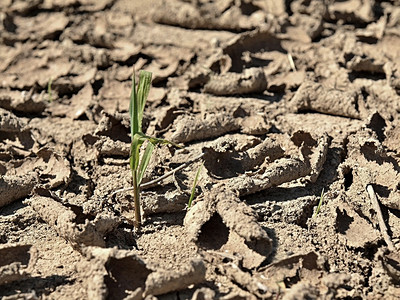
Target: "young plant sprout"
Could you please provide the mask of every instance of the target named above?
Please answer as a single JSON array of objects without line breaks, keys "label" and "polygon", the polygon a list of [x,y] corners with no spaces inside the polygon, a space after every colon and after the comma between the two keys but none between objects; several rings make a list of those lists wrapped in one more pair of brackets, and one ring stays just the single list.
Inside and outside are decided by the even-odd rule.
[{"label": "young plant sprout", "polygon": [[313,218],[315,218],[319,212],[324,199],[325,193],[324,194],[324,189],[323,187],[321,194],[319,202],[316,210],[313,216]]},{"label": "young plant sprout", "polygon": [[[155,145],[160,144],[171,144],[180,148],[180,146],[166,140],[152,137],[145,135],[142,131],[142,122],[145,105],[150,90],[152,74],[153,73],[145,71],[139,71],[139,82],[136,89],[135,74],[132,77],[132,87],[129,110],[130,118],[131,139],[130,160],[130,167],[132,175],[134,195],[134,201],[135,219],[134,224],[136,229],[139,231],[142,223],[141,218],[140,189],[140,185],[154,149]],[[142,156],[140,158],[140,151],[141,147],[146,141],[148,142]]]},{"label": "young plant sprout", "polygon": [[195,197],[196,187],[199,177],[201,170],[203,166],[204,165],[200,165],[200,166],[197,171],[195,176],[192,188],[190,197],[188,203],[188,208],[190,208]]}]

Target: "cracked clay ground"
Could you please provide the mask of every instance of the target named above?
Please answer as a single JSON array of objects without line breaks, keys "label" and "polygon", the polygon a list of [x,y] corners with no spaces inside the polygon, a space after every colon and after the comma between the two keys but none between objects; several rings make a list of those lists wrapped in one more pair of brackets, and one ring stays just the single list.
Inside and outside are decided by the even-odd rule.
[{"label": "cracked clay ground", "polygon": [[[194,299],[400,299],[400,2],[396,0],[345,0],[341,1],[297,0],[276,1],[248,0],[134,0],[2,0],[0,4],[0,299]],[[149,182],[186,163],[185,167],[159,182],[142,188],[142,209],[144,222],[141,233],[134,229],[133,191],[114,192],[132,186],[129,164],[130,134],[128,110],[133,69],[153,72],[152,86],[144,114],[143,129],[146,134],[184,145],[182,149],[164,145],[157,147],[143,181]],[[195,175],[202,165],[192,208],[187,207]]]}]

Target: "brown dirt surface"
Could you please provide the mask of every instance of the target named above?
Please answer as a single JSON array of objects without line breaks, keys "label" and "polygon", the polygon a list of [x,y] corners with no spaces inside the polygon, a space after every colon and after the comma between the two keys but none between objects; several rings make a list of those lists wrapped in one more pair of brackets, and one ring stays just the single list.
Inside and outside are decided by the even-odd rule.
[{"label": "brown dirt surface", "polygon": [[[342,0],[338,1],[300,0],[139,0],[2,0],[0,4],[0,299],[287,299],[400,299],[400,2],[396,0]],[[134,210],[131,173],[129,165],[130,140],[129,100],[133,70],[152,71],[153,81],[143,119],[143,131],[150,136],[167,139],[185,147],[157,146],[145,174],[141,191],[143,226],[139,232],[134,226]],[[192,207],[187,207],[195,176],[200,169]],[[162,181],[153,181],[169,173]]]}]

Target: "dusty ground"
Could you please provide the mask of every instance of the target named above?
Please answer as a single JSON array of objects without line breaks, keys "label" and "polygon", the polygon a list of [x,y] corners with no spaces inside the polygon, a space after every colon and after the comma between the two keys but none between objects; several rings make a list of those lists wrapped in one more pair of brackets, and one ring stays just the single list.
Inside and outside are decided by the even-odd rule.
[{"label": "dusty ground", "polygon": [[[328,1],[184,0],[125,1],[121,0],[2,0],[0,7],[0,296],[7,299],[400,299],[400,2],[371,0]],[[140,233],[133,228],[132,191],[113,193],[118,189],[130,187],[128,105],[133,68],[153,71],[153,84],[145,112],[144,129],[149,135],[166,138],[186,146],[183,150],[165,146],[157,148],[144,181],[150,181],[187,162],[193,162],[170,177],[142,191],[144,225]],[[193,207],[186,209],[195,172],[202,166]]]}]

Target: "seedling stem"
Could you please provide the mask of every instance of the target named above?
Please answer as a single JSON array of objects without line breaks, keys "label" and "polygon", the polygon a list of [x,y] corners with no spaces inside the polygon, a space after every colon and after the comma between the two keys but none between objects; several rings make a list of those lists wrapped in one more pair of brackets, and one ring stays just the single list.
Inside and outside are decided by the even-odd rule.
[{"label": "seedling stem", "polygon": [[142,221],[141,218],[140,196],[140,188],[138,185],[137,176],[136,172],[133,172],[132,174],[133,178],[134,198],[135,218],[134,224],[137,229],[140,229]]}]

